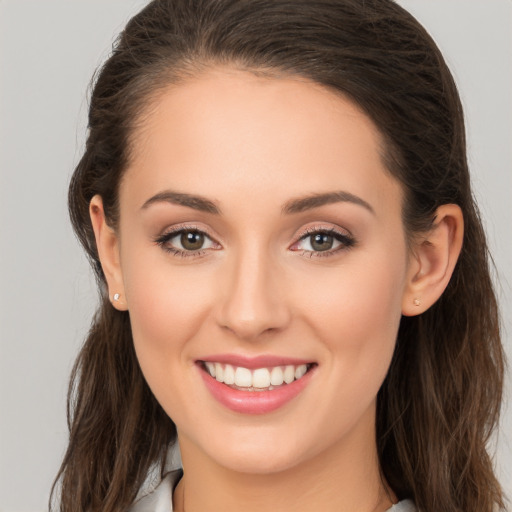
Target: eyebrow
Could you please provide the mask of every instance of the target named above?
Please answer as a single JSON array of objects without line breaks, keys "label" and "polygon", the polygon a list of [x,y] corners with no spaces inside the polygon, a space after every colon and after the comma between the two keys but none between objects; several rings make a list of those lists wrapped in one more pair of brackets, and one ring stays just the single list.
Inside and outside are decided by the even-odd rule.
[{"label": "eyebrow", "polygon": [[[314,194],[307,196],[290,200],[285,203],[282,208],[282,213],[287,214],[295,214],[329,204],[340,202],[349,202],[363,207],[375,215],[373,207],[367,202],[361,198],[347,191],[331,192]],[[220,208],[212,201],[204,197],[170,190],[166,190],[155,195],[150,198],[142,205],[141,209],[146,209],[153,204],[162,202],[174,204],[217,215],[221,214]]]},{"label": "eyebrow", "polygon": [[335,192],[331,192],[315,194],[308,196],[291,200],[286,202],[282,209],[283,214],[291,214],[298,213],[325,205],[340,202],[349,202],[363,207],[375,215],[375,211],[371,205],[361,198],[349,192],[343,191],[337,191]]},{"label": "eyebrow", "polygon": [[159,193],[151,197],[142,205],[141,209],[146,209],[153,204],[162,202],[174,204],[191,208],[200,211],[217,215],[220,215],[221,212],[217,205],[212,201],[201,196],[168,190]]}]

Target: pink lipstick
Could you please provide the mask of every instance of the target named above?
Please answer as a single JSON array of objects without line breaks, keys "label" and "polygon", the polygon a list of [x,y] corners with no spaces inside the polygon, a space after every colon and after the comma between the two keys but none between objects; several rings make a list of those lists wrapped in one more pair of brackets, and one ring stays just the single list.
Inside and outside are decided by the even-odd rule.
[{"label": "pink lipstick", "polygon": [[316,367],[316,363],[302,359],[265,355],[254,357],[246,357],[229,354],[220,354],[206,357],[196,361],[201,375],[206,386],[216,400],[226,407],[233,411],[244,414],[262,414],[274,411],[283,406],[300,394],[309,383]]}]

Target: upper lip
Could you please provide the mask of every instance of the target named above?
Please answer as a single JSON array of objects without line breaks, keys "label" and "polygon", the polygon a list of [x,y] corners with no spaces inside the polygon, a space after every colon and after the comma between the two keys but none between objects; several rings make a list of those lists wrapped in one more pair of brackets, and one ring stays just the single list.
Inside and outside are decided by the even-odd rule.
[{"label": "upper lip", "polygon": [[264,354],[257,356],[248,356],[233,354],[213,354],[198,359],[198,362],[208,362],[225,364],[229,364],[236,367],[241,367],[249,369],[254,369],[268,367],[309,364],[313,363],[313,361],[304,359],[277,355]]}]

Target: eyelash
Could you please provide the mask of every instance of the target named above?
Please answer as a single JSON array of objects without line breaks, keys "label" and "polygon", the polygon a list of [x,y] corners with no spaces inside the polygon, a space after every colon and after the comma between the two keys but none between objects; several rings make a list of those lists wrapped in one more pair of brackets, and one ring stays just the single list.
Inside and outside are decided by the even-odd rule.
[{"label": "eyelash", "polygon": [[[336,248],[323,251],[315,251],[300,249],[291,249],[298,252],[299,250],[302,255],[312,258],[317,257],[329,257],[341,251],[350,249],[356,245],[356,240],[350,235],[339,231],[333,228],[328,229],[324,228],[308,228],[292,246],[292,247],[311,236],[321,234],[331,236],[341,244]],[[204,230],[194,226],[188,226],[186,227],[178,227],[155,238],[154,242],[164,250],[174,256],[182,258],[191,257],[201,257],[205,255],[210,248],[194,250],[186,250],[178,249],[168,244],[172,239],[184,233],[195,233],[203,235],[212,241],[213,244],[219,244]]]}]

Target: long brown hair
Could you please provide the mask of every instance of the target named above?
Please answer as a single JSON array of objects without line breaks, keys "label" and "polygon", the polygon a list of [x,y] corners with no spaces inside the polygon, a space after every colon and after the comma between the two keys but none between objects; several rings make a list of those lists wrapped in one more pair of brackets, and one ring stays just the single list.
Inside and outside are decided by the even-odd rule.
[{"label": "long brown hair", "polygon": [[86,150],[76,169],[69,189],[69,206],[73,226],[92,263],[100,286],[101,303],[86,341],[74,367],[68,399],[70,442],[53,489],[60,488],[60,511],[123,511],[131,504],[151,464],[165,465],[166,448],[176,440],[176,428],[152,395],[139,368],[132,343],[129,314],[115,310],[109,303],[88,211],[92,196],[101,194],[108,223],[115,227],[118,220],[118,185],[130,158],[131,139],[148,104],[163,88],[220,63],[255,72],[306,77],[353,100],[374,121],[386,141],[385,156],[389,172],[402,184],[405,196],[402,221],[410,236],[431,227],[435,210],[442,204],[455,203],[463,210],[465,229],[463,249],[450,283],[440,300],[422,315],[402,318],[394,358],[378,397],[377,442],[383,476],[400,498],[412,498],[422,512],[488,512],[504,508],[504,499],[486,447],[498,419],[502,393],[504,359],[500,338],[498,311],[489,271],[489,257],[480,218],[470,189],[462,108],[456,86],[439,50],[418,21],[391,0],[154,0],[129,22],[96,79],[91,99]]}]

